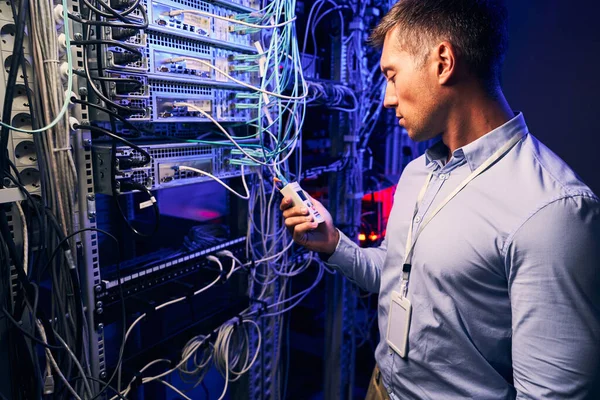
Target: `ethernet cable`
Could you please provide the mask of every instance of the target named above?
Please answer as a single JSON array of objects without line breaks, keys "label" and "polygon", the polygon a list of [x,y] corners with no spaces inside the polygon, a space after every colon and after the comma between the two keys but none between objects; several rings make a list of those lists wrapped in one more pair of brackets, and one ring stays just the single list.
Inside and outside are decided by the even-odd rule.
[{"label": "ethernet cable", "polygon": [[261,25],[248,23],[243,21],[231,18],[225,17],[215,14],[204,11],[196,10],[175,10],[171,11],[162,13],[162,15],[171,16],[175,16],[186,13],[200,15],[222,20],[230,22],[236,24],[247,26],[251,28],[262,29],[271,29],[283,27],[295,21],[296,17],[290,19],[278,24],[266,25]]},{"label": "ethernet cable", "polygon": [[225,129],[220,123],[209,114],[200,108],[190,103],[182,102],[175,102],[173,107],[187,107],[201,114],[215,124],[224,135],[247,157],[253,161],[260,165],[267,166],[271,165],[253,157],[244,150],[233,138]]},{"label": "ethernet cable", "polygon": [[[67,49],[66,53],[67,61],[67,74],[68,78],[67,85],[67,93],[71,93],[73,88],[73,63],[71,49],[71,43],[68,19],[68,0],[62,0],[64,27],[65,40]],[[15,127],[0,121],[0,125],[8,129],[19,132],[24,133],[32,134],[44,132],[55,127],[58,123],[62,121],[69,107],[70,101],[70,96],[65,96],[64,102],[60,111],[56,118],[46,126],[38,129],[29,130]]]},{"label": "ethernet cable", "polygon": [[183,398],[187,400],[192,400],[191,398],[187,396],[182,392],[174,386],[162,379],[157,379],[157,381],[163,384],[168,387],[174,391]]},{"label": "ethernet cable", "polygon": [[252,85],[237,79],[232,76],[221,69],[202,59],[186,56],[182,56],[180,57],[168,58],[161,61],[164,63],[177,63],[183,61],[192,61],[197,62],[206,66],[220,73],[225,76],[232,81],[238,84],[248,88],[262,93],[271,96],[289,100],[302,100],[308,96],[308,90],[305,83],[303,84],[305,94],[301,96],[287,96],[277,93],[265,90]]},{"label": "ethernet cable", "polygon": [[244,169],[244,165],[242,163],[241,168],[241,177],[242,181],[246,194],[242,195],[233,189],[219,178],[205,171],[195,168],[187,166],[182,166],[184,165],[174,167],[174,169],[194,172],[208,177],[212,179],[218,183],[232,193],[238,197],[244,200],[249,200],[250,196],[248,188],[245,177]]}]

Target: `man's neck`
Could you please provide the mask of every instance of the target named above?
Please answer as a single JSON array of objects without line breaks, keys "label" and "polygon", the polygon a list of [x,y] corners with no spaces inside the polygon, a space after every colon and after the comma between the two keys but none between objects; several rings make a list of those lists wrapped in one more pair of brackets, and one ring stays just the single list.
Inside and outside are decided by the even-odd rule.
[{"label": "man's neck", "polygon": [[461,97],[461,100],[456,102],[449,113],[448,124],[442,136],[442,140],[449,150],[448,161],[455,150],[464,146],[476,140],[495,129],[501,126],[515,116],[500,89],[494,97],[483,93],[480,91],[474,90]]}]

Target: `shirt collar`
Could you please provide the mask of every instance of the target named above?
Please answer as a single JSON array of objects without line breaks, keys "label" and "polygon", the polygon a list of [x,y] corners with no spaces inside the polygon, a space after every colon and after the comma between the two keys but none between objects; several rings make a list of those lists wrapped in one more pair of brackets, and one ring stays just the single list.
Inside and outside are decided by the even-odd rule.
[{"label": "shirt collar", "polygon": [[[454,151],[453,158],[458,160],[465,158],[471,170],[474,171],[515,135],[525,131],[527,134],[528,130],[522,112],[517,112],[515,117],[504,124],[476,140]],[[430,168],[436,164],[443,166],[448,153],[448,149],[441,140],[426,151],[426,165]]]}]

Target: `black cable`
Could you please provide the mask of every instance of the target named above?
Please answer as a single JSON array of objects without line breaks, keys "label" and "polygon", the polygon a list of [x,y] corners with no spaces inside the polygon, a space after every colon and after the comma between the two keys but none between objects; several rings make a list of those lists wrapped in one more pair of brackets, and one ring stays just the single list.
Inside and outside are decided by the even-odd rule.
[{"label": "black cable", "polygon": [[123,191],[136,190],[144,192],[148,195],[154,209],[155,221],[154,227],[151,233],[147,234],[139,232],[134,227],[130,227],[135,230],[133,231],[137,234],[144,237],[149,237],[153,235],[157,232],[160,225],[160,211],[157,203],[153,195],[149,189],[145,186],[139,183],[132,181],[121,181],[121,190]]},{"label": "black cable", "polygon": [[[128,400],[128,399],[119,393],[114,387],[109,385],[105,382],[104,381],[90,376],[86,376],[85,378],[93,381],[98,383],[107,385],[107,388],[113,391],[117,397],[121,399]],[[71,381],[68,382],[72,382],[83,379],[83,377],[79,376],[76,377],[69,380]]]},{"label": "black cable", "polygon": [[137,55],[141,58],[143,57],[142,53],[134,46],[131,45],[124,42],[108,39],[97,39],[91,40],[72,40],[70,45],[80,45],[84,46],[91,45],[108,45],[116,47],[119,47]]},{"label": "black cable", "polygon": [[[35,216],[38,222],[39,236],[38,246],[42,247],[41,246],[42,240],[45,236],[45,229],[42,217],[42,213],[39,208],[37,203],[27,189],[23,185],[19,180],[18,170],[16,170],[17,175],[16,179],[9,174],[5,174],[5,177],[9,179],[16,186],[17,186],[26,197],[34,210]],[[33,268],[27,270],[28,278],[33,274],[33,270],[37,270],[38,263],[41,258],[42,257],[38,257],[35,264]],[[30,249],[34,248],[30,245]],[[41,280],[37,279],[38,283]]]},{"label": "black cable", "polygon": [[139,24],[119,22],[106,21],[98,20],[86,20],[77,15],[70,13],[68,14],[69,18],[84,25],[88,25],[116,27],[128,28],[139,29],[146,29],[148,26],[148,20],[147,13],[144,6],[139,3],[137,8],[142,15],[143,24]]},{"label": "black cable", "polygon": [[[2,122],[6,124],[10,125],[11,121],[12,109],[14,97],[14,91],[19,67],[23,58],[24,52],[23,48],[28,1],[20,1],[18,15],[15,15],[15,35],[9,72],[6,81],[6,85],[2,115]],[[9,136],[9,129],[2,125],[0,136],[0,171],[6,171],[6,159],[8,159],[7,149]],[[0,179],[0,188],[4,187],[4,182]]]},{"label": "black cable", "polygon": [[[126,317],[125,300],[122,285],[119,284],[119,292],[120,296],[123,322],[123,340],[120,349],[119,357],[117,362],[117,366],[113,374],[106,385],[92,400],[96,399],[104,393],[108,389],[108,385],[115,379],[118,367],[122,362],[125,344],[126,326]],[[90,227],[91,228],[84,228],[65,236],[58,244],[54,250],[48,262],[50,264],[60,249],[73,237],[87,231],[92,231],[104,234],[111,239],[115,243],[117,251],[117,259],[120,260],[121,258],[119,246],[119,242],[116,237],[104,230]],[[121,277],[120,262],[116,263],[118,282],[121,283]]]},{"label": "black cable", "polygon": [[74,97],[70,100],[77,104],[81,104],[98,110],[106,113],[122,122],[125,126],[142,134],[144,133],[148,134],[153,133],[145,129],[137,126],[128,121],[117,113],[102,106],[88,102],[89,101],[80,100]]},{"label": "black cable", "polygon": [[210,400],[210,394],[208,388],[204,380],[201,382],[201,386],[205,392],[206,398],[205,400]]},{"label": "black cable", "polygon": [[143,113],[147,112],[144,109],[132,108],[118,104],[116,103],[100,92],[93,82],[93,78],[90,74],[88,63],[88,59],[87,50],[83,52],[83,56],[84,70],[85,76],[89,83],[88,85],[97,96],[108,105],[109,105],[128,114]]},{"label": "black cable", "polygon": [[118,135],[106,129],[95,126],[90,125],[86,125],[74,124],[73,129],[89,130],[96,133],[104,135],[109,136],[114,139],[121,142],[135,150],[139,152],[142,156],[144,160],[131,160],[129,166],[134,167],[138,167],[146,165],[151,162],[151,157],[148,152],[140,147]]},{"label": "black cable", "polygon": [[40,345],[44,347],[49,349],[60,350],[65,350],[60,346],[56,346],[44,343],[43,341],[35,337],[20,326],[19,322],[14,319],[10,314],[10,312],[3,306],[1,310],[7,318],[20,332],[31,340]]},{"label": "black cable", "polygon": [[[141,82],[137,80],[130,78],[105,77],[93,76],[92,77],[93,80],[103,81],[116,82],[125,82],[136,83],[141,85]],[[85,73],[82,68],[78,70],[74,70],[73,73],[77,75],[82,77],[87,78]]]},{"label": "black cable", "polygon": [[102,16],[106,18],[116,18],[126,23],[132,22],[125,17],[132,12],[139,6],[140,0],[136,0],[129,8],[121,12],[114,9],[109,5],[105,3],[100,0],[96,0],[100,5],[109,12],[104,12],[93,5],[87,0],[83,0],[83,3],[92,11],[98,15]]}]

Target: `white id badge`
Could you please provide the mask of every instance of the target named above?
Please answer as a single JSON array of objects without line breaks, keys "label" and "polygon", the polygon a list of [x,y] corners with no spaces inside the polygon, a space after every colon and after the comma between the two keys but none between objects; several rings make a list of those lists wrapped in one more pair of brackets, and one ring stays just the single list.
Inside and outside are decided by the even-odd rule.
[{"label": "white id badge", "polygon": [[400,295],[400,293],[393,291],[391,297],[387,333],[387,342],[390,347],[403,358],[407,355],[407,351],[408,334],[410,325],[412,307],[410,301]]}]

